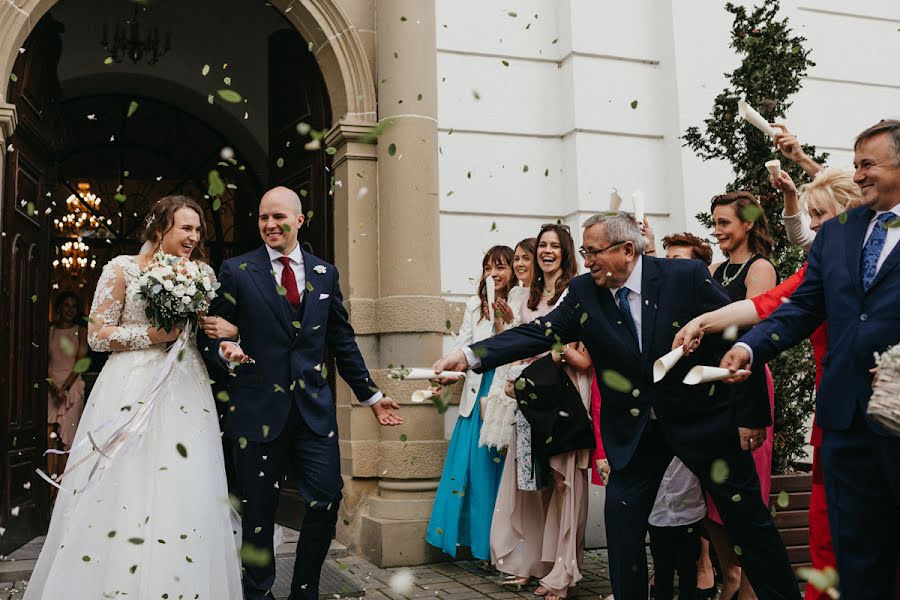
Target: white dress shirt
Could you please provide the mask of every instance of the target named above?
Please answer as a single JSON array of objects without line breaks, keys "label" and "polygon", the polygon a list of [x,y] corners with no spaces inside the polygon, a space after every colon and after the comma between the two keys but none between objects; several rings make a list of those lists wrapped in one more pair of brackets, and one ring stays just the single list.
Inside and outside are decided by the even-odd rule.
[{"label": "white dress shirt", "polygon": [[639,349],[642,351],[642,332],[641,328],[642,318],[641,296],[642,264],[642,255],[639,254],[635,267],[623,286],[616,288],[609,288],[618,307],[616,295],[621,287],[629,288],[628,301],[635,327]]},{"label": "white dress shirt", "polygon": [[658,527],[672,527],[690,525],[697,523],[703,519],[707,512],[705,501],[698,478],[676,457],[672,461],[662,479],[655,502],[648,520],[650,525]]}]

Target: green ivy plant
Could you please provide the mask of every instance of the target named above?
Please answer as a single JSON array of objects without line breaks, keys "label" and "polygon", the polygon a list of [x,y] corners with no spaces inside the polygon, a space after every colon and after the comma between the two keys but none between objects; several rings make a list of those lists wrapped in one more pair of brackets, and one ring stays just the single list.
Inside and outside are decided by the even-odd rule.
[{"label": "green ivy plant", "polygon": [[[804,45],[806,38],[792,34],[788,18],[779,18],[780,0],[771,0],[750,9],[727,2],[725,8],[733,17],[731,46],[741,59],[741,64],[727,76],[729,84],[716,98],[711,114],[702,127],[690,127],[683,136],[684,144],[704,160],[723,159],[731,164],[734,178],[727,186],[727,191],[746,190],[757,196],[763,205],[775,242],[771,260],[782,278],[794,273],[805,261],[805,252],[788,241],[782,220],[783,202],[781,194],[770,185],[765,162],[777,158],[798,184],[809,180],[798,165],[784,158],[765,135],[741,119],[737,109],[738,101],[743,98],[770,122],[785,115],[792,103],[791,98],[800,88],[809,67],[814,66]],[[769,364],[775,383],[775,401],[773,473],[783,473],[790,470],[793,464],[805,456],[806,422],[814,407],[815,368],[811,346],[808,341],[780,355]],[[805,152],[817,162],[825,161],[827,154],[816,155],[815,147],[804,145]],[[695,216],[705,227],[712,228],[710,213],[701,213]]]}]

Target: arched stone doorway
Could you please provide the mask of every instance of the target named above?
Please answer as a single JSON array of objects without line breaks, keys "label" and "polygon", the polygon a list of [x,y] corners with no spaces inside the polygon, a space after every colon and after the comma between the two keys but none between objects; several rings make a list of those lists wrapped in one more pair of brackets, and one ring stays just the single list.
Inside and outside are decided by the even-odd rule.
[{"label": "arched stone doorway", "polygon": [[[330,128],[322,143],[331,157],[334,260],[341,273],[344,293],[361,348],[380,387],[403,403],[408,425],[402,431],[377,429],[368,409],[355,404],[343,383],[338,383],[338,408],[343,470],[347,482],[340,539],[382,564],[416,564],[430,557],[422,539],[446,446],[441,419],[430,405],[408,406],[409,386],[388,381],[383,370],[390,364],[429,362],[439,354],[447,315],[440,293],[438,238],[435,20],[433,0],[276,0],[271,4],[301,34],[321,72],[329,98]],[[8,78],[23,43],[56,0],[16,0],[0,5],[0,78]],[[0,140],[4,149],[15,130],[20,111],[4,97],[0,103]],[[377,140],[371,136],[378,122],[389,120],[392,126]],[[9,519],[10,504],[0,508],[0,519]],[[390,43],[376,44],[376,36]],[[1,484],[9,491],[11,480]],[[0,220],[0,230],[9,224]]]}]

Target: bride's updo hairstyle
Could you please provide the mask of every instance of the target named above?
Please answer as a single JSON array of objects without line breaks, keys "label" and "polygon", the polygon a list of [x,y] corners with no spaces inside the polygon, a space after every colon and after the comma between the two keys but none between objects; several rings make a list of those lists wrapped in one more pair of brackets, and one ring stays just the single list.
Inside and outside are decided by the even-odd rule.
[{"label": "bride's updo hairstyle", "polygon": [[141,242],[153,244],[153,252],[159,249],[162,239],[174,226],[174,215],[180,208],[189,208],[198,214],[200,222],[200,238],[191,255],[191,259],[201,258],[205,256],[205,245],[207,230],[203,210],[197,201],[187,196],[181,195],[171,195],[162,198],[152,207],[145,218],[144,229],[140,238]]}]

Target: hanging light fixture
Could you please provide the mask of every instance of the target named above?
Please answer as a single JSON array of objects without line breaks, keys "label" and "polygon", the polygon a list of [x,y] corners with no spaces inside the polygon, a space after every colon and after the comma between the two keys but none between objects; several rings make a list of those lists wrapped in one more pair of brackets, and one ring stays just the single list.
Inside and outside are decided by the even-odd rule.
[{"label": "hanging light fixture", "polygon": [[89,182],[77,183],[78,193],[69,195],[65,202],[67,213],[61,217],[54,220],[54,228],[58,237],[73,238],[57,246],[57,258],[52,263],[54,268],[63,268],[75,277],[86,269],[96,267],[95,257],[88,257],[89,247],[83,240],[97,236],[105,226],[112,225],[111,219],[105,219],[99,212],[101,205],[101,199],[91,192]]},{"label": "hanging light fixture", "polygon": [[122,63],[128,57],[135,65],[145,59],[148,65],[153,65],[171,49],[171,37],[168,31],[165,35],[164,42],[161,42],[159,27],[153,27],[145,38],[141,37],[140,11],[146,12],[147,9],[136,4],[134,8],[134,16],[130,19],[126,19],[124,24],[117,20],[114,27],[114,31],[111,41],[108,35],[108,27],[104,23],[102,27],[102,37],[101,44],[107,52],[108,58],[117,63]]}]

